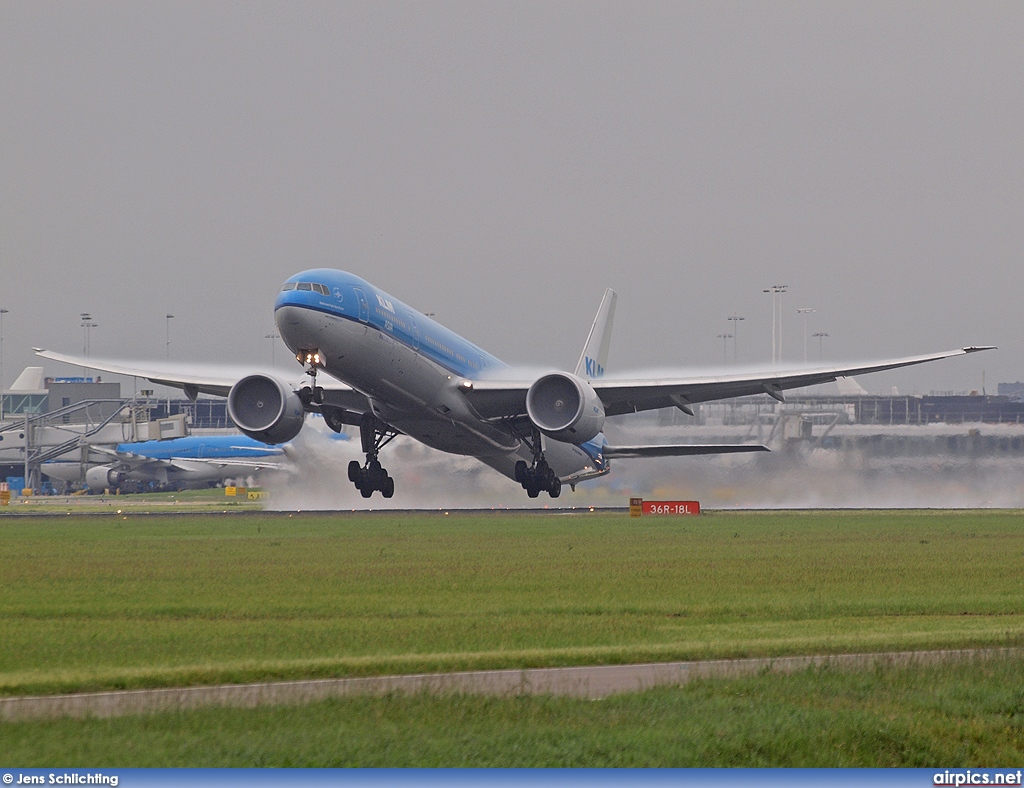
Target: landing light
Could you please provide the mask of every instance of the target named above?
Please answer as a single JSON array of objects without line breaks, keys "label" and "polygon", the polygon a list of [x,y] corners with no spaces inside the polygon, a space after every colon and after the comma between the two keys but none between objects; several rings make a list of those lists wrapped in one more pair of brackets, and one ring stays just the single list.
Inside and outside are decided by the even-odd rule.
[{"label": "landing light", "polygon": [[319,350],[300,350],[296,355],[296,359],[301,363],[307,366],[319,367],[322,366],[322,358]]},{"label": "landing light", "polygon": [[459,385],[464,389],[468,391],[473,389],[473,385],[472,381],[468,380],[462,380]]}]

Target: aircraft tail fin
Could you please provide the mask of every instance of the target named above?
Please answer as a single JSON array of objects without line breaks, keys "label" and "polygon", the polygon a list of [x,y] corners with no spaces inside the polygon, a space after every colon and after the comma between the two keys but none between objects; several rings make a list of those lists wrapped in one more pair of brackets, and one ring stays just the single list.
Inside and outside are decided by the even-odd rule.
[{"label": "aircraft tail fin", "polygon": [[35,392],[44,390],[44,368],[29,366],[24,369],[8,390],[11,392]]},{"label": "aircraft tail fin", "polygon": [[606,368],[612,329],[617,293],[608,287],[605,292],[575,371],[575,375],[588,379],[593,379],[602,377]]}]

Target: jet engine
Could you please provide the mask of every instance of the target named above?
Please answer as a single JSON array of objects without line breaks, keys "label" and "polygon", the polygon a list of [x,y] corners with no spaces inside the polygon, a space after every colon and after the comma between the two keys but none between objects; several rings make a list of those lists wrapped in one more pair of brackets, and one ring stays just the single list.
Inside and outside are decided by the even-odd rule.
[{"label": "jet engine", "polygon": [[270,444],[286,443],[296,437],[302,428],[304,417],[303,406],[297,393],[278,379],[256,373],[244,378],[234,384],[228,395],[227,406],[229,416],[241,432],[253,439]]},{"label": "jet engine", "polygon": [[118,487],[127,480],[127,474],[116,470],[108,465],[90,467],[86,472],[85,478],[85,482],[88,487],[93,490],[99,490]]},{"label": "jet engine", "polygon": [[541,377],[530,386],[526,398],[527,413],[534,425],[543,433],[553,439],[578,445],[589,441],[602,431],[605,415],[603,404],[593,387],[586,381],[572,374],[556,372]]}]

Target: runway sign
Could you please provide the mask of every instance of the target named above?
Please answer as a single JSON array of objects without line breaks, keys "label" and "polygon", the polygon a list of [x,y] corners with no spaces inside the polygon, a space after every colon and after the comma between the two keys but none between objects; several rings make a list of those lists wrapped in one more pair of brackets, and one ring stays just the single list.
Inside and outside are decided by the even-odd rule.
[{"label": "runway sign", "polygon": [[642,515],[700,515],[700,505],[698,501],[642,501]]}]

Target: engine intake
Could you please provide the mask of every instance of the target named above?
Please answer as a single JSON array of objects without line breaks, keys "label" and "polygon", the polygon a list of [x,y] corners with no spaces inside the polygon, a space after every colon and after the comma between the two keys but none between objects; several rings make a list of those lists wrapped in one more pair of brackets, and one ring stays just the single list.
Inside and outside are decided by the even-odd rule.
[{"label": "engine intake", "polygon": [[553,439],[578,445],[591,440],[602,431],[605,415],[602,401],[589,383],[574,375],[558,372],[545,375],[534,382],[527,392],[526,405],[529,418],[540,431]]},{"label": "engine intake", "polygon": [[229,392],[227,402],[228,413],[235,425],[247,436],[268,444],[286,443],[296,437],[302,428],[304,417],[303,405],[298,395],[288,386],[276,378],[256,373],[244,378],[236,383]]}]

